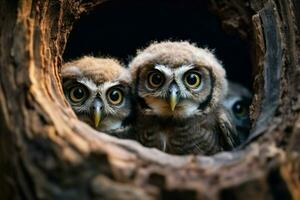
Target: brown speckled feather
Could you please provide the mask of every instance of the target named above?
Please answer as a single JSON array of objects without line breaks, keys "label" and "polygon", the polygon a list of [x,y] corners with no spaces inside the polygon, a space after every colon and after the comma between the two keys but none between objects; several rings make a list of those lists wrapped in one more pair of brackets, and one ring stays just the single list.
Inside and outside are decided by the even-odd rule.
[{"label": "brown speckled feather", "polygon": [[110,58],[97,58],[90,56],[85,56],[80,59],[73,61],[65,63],[62,67],[61,73],[63,78],[73,78],[84,77],[92,80],[96,83],[99,84],[110,81],[121,80],[127,82],[131,82],[131,78],[129,73],[117,60]]},{"label": "brown speckled feather", "polygon": [[237,137],[235,127],[231,126],[227,115],[222,116],[218,116],[217,113],[210,113],[210,115],[204,117],[198,116],[186,119],[163,118],[155,116],[149,116],[139,115],[134,127],[133,132],[141,143],[148,147],[154,147],[159,149],[168,153],[181,155],[188,154],[197,154],[210,155],[225,150],[232,150],[239,144],[239,140]]}]

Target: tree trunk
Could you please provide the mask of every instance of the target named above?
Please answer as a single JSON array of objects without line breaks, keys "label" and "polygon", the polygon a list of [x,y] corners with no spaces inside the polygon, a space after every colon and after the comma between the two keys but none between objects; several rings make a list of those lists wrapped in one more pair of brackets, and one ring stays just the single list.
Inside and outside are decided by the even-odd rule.
[{"label": "tree trunk", "polygon": [[251,136],[247,142],[235,152],[223,152],[210,157],[200,156],[172,156],[156,150],[143,147],[135,141],[122,140],[97,132],[78,120],[64,98],[59,77],[63,51],[73,24],[81,15],[102,4],[104,0],[87,1],[83,0],[0,0],[0,109],[1,113],[0,152],[0,199],[221,199],[300,199],[300,82],[300,0],[255,0],[247,1],[239,0],[217,1],[211,0],[210,4],[213,11],[219,16],[226,31],[237,34],[252,43],[255,81],[254,86],[255,94],[251,110],[251,116],[254,122]]}]

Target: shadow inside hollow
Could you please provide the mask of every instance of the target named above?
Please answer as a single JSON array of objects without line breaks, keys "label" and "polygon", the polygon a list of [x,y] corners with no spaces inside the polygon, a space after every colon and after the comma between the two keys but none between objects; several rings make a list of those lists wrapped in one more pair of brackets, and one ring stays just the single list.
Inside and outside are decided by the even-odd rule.
[{"label": "shadow inside hollow", "polygon": [[103,4],[98,8],[87,15],[82,16],[80,20],[75,23],[74,28],[70,35],[64,55],[66,61],[83,55],[90,54],[97,56],[112,56],[121,59],[126,65],[131,57],[135,55],[136,50],[147,46],[151,41],[174,40],[188,40],[197,44],[201,47],[207,47],[210,49],[214,49],[217,56],[223,63],[226,69],[228,78],[233,81],[241,83],[251,89],[251,63],[248,43],[239,39],[237,36],[228,36],[221,28],[221,23],[217,16],[214,15],[210,12],[206,1],[192,0],[187,1],[179,0],[155,0],[149,1],[131,0],[125,1],[117,0],[113,0]]}]

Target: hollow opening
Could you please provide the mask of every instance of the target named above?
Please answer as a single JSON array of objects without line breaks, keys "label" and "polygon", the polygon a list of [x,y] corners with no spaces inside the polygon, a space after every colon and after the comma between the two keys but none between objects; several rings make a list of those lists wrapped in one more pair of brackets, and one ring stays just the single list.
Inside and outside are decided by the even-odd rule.
[{"label": "hollow opening", "polygon": [[233,81],[240,83],[251,89],[252,81],[252,75],[249,43],[240,39],[239,37],[226,34],[222,29],[220,19],[209,11],[207,1],[192,0],[188,1],[176,0],[160,0],[144,1],[134,0],[124,1],[114,0],[103,4],[93,11],[88,14],[81,17],[75,24],[71,33],[63,56],[66,61],[88,54],[97,56],[99,55],[116,57],[127,64],[131,57],[136,54],[136,50],[147,46],[151,41],[178,40],[187,40],[197,44],[201,47],[207,47],[210,49],[215,49],[215,53],[218,59],[222,61],[226,69],[228,78]]},{"label": "hollow opening", "polygon": [[209,2],[206,0],[201,1],[197,0],[184,1],[180,0],[156,0],[148,1],[130,0],[126,1],[116,0],[105,2],[96,9],[81,17],[75,24],[69,36],[66,48],[63,57],[65,62],[78,58],[84,55],[107,56],[116,58],[127,65],[135,55],[137,50],[148,46],[152,41],[179,40],[187,40],[198,45],[200,47],[207,47],[214,50],[216,57],[221,60],[227,74],[228,79],[244,86],[251,90],[252,88],[252,67],[250,47],[250,41],[243,40],[236,35],[229,35],[222,29],[220,19],[209,10]]}]

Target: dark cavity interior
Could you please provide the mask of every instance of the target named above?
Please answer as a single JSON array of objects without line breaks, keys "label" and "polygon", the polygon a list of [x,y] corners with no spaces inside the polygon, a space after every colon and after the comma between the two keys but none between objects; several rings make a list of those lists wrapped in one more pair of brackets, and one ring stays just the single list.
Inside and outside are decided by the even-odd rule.
[{"label": "dark cavity interior", "polygon": [[135,54],[137,49],[144,48],[152,41],[175,40],[187,40],[196,44],[200,47],[207,47],[210,49],[215,49],[216,56],[222,61],[227,73],[227,77],[233,81],[238,82],[251,89],[252,77],[251,68],[250,49],[247,41],[243,41],[237,36],[231,36],[222,31],[220,19],[209,11],[208,2],[201,0],[191,0],[187,1],[181,0],[151,0],[146,1],[136,0],[113,0],[102,4],[96,9],[88,14],[81,17],[75,24],[73,30],[70,34],[64,55],[64,60],[67,61],[87,54],[97,56],[108,56],[120,59],[126,65]]}]

